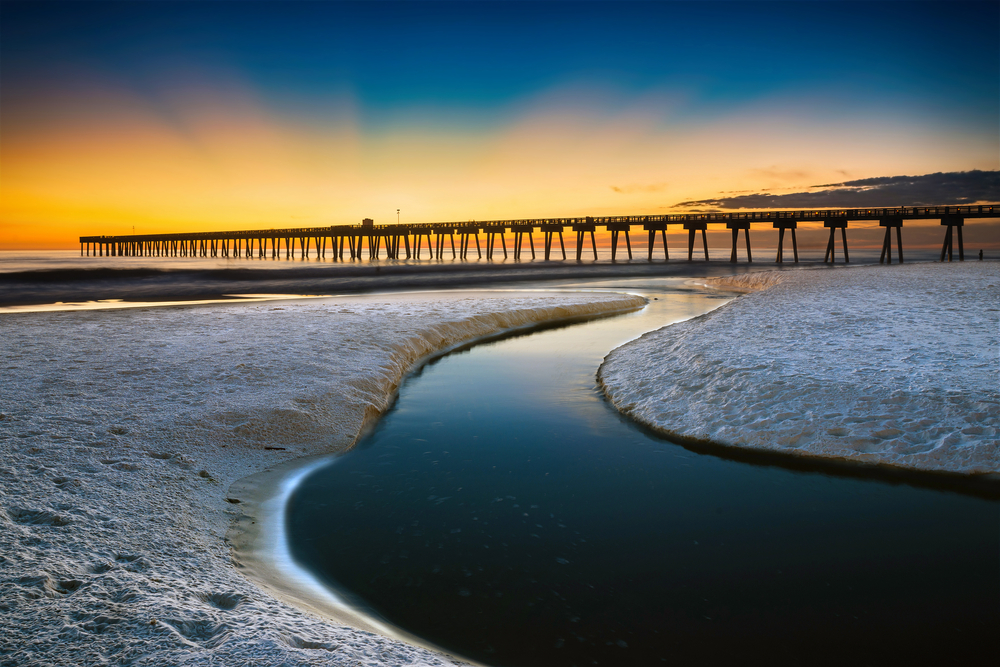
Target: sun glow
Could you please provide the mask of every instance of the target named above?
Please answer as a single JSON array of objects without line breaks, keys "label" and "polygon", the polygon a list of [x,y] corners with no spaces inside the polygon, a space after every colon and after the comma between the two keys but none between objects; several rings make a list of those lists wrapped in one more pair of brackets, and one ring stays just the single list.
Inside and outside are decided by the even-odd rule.
[{"label": "sun glow", "polygon": [[326,101],[307,114],[273,101],[234,77],[193,84],[194,77],[175,77],[186,82],[143,93],[103,80],[83,80],[31,94],[5,108],[0,189],[0,248],[73,247],[79,235],[251,229],[355,223],[366,216],[393,223],[398,207],[405,222],[624,214],[668,213],[677,202],[741,190],[780,192],[865,175],[967,167],[971,161],[990,166],[989,147],[970,136],[938,133],[914,142],[915,129],[897,119],[860,117],[810,122],[792,112],[782,115],[763,102],[704,119],[685,118],[683,100],[652,92],[621,102],[623,91],[583,85],[562,86],[510,106],[488,123],[479,122],[473,112],[453,109],[424,110],[374,124],[349,94]]}]

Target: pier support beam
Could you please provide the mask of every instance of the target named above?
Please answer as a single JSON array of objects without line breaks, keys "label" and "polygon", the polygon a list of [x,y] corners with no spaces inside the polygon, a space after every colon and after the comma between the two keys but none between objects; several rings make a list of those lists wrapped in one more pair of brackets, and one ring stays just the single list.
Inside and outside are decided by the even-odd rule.
[{"label": "pier support beam", "polygon": [[496,249],[497,242],[496,237],[500,236],[500,244],[503,248],[503,258],[507,260],[507,242],[504,238],[504,228],[502,227],[498,229],[490,229],[486,236],[486,259],[493,259],[493,250]]},{"label": "pier support beam", "polygon": [[584,223],[579,223],[572,225],[572,230],[577,233],[577,261],[581,261],[586,232],[590,234],[594,261],[598,259],[595,234],[596,225],[591,217],[586,217]]},{"label": "pier support beam", "polygon": [[957,215],[947,215],[942,217],[941,222],[941,226],[947,226],[947,230],[945,236],[940,259],[943,263],[946,254],[950,263],[953,259],[953,237],[955,232],[957,232],[959,255],[959,261],[964,261],[964,251],[963,236],[964,218]]},{"label": "pier support beam", "polygon": [[744,231],[747,260],[748,264],[752,262],[752,253],[749,235],[750,223],[743,221],[732,221],[727,223],[727,228],[731,229],[732,237],[732,246],[730,262],[735,263],[738,261],[738,239],[740,230]]},{"label": "pier support beam", "polygon": [[[554,234],[558,234],[559,239],[560,243],[560,248],[562,259],[565,260],[566,258],[566,252],[563,234],[561,229],[557,232],[549,232],[549,246],[551,247],[554,235]],[[545,258],[548,259],[548,257]]]},{"label": "pier support beam", "polygon": [[630,228],[630,224],[626,223],[615,223],[606,225],[606,229],[611,232],[611,237],[612,245],[611,249],[612,253],[612,261],[615,261],[616,255],[617,245],[620,233],[624,231],[629,260],[632,259],[631,247],[629,234]]},{"label": "pier support beam", "polygon": [[903,222],[902,217],[889,217],[880,220],[879,225],[885,228],[885,233],[880,260],[880,264],[885,263],[892,264],[892,229],[896,229],[897,251],[899,264],[903,263],[903,257],[901,237],[901,229]]},{"label": "pier support beam", "polygon": [[513,253],[515,261],[520,259],[523,248],[525,236],[528,238],[532,259],[536,258],[533,242],[533,225],[512,224],[510,229],[514,235]]},{"label": "pier support beam", "polygon": [[835,255],[836,233],[837,229],[841,230],[842,243],[845,263],[850,263],[846,235],[846,231],[848,224],[847,218],[840,217],[828,219],[824,221],[824,227],[830,229],[830,234],[825,256],[823,262],[835,263]]},{"label": "pier support beam", "polygon": [[644,225],[644,229],[648,231],[648,261],[652,261],[655,247],[656,237],[656,232],[660,230],[664,250],[665,260],[669,260],[669,253],[667,245],[666,228],[666,223],[664,223],[660,226],[652,225],[648,224]]},{"label": "pier support beam", "polygon": [[480,230],[478,227],[468,226],[463,226],[455,229],[460,236],[460,247],[459,258],[464,260],[468,258],[469,250],[474,237],[480,257],[481,257],[481,252],[479,245],[478,235]]},{"label": "pier support beam", "polygon": [[565,247],[563,237],[563,226],[556,224],[543,224],[541,228],[544,234],[544,257],[547,262],[550,258],[551,250],[555,236],[558,232],[562,253],[562,259],[566,259]]},{"label": "pier support beam", "polygon": [[688,261],[693,261],[693,252],[695,241],[696,232],[700,230],[703,243],[704,255],[705,260],[709,261],[709,254],[707,244],[707,223],[703,222],[688,222],[683,225],[684,229],[688,231]]},{"label": "pier support beam", "polygon": [[796,232],[797,222],[792,219],[781,219],[773,221],[773,228],[778,229],[779,233],[778,246],[777,250],[776,263],[783,263],[783,247],[785,231],[786,229],[790,230],[793,249],[793,254],[794,262],[798,264],[798,258]]}]

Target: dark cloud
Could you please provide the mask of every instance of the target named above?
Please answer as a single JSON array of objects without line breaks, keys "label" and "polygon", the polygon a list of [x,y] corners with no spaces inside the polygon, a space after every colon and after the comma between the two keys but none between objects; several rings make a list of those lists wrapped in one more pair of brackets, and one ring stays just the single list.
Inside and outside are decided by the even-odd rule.
[{"label": "dark cloud", "polygon": [[898,176],[867,178],[832,184],[812,186],[823,190],[776,195],[763,193],[681,202],[675,208],[703,207],[708,206],[718,209],[799,209],[822,208],[865,208],[907,206],[966,205],[981,202],[1000,202],[1000,171],[973,170],[965,172],[936,173],[917,176]]}]

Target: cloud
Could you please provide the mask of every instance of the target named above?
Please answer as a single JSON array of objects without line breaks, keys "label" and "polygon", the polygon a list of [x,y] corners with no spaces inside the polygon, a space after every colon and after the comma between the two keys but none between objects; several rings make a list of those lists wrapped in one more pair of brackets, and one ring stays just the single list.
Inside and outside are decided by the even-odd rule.
[{"label": "cloud", "polygon": [[953,205],[965,205],[981,202],[1000,202],[1000,171],[973,170],[962,172],[936,173],[917,176],[893,176],[859,179],[837,183],[813,186],[822,190],[784,194],[759,193],[728,197],[680,202],[673,208],[710,207],[722,209],[868,208],[875,207]]},{"label": "cloud", "polygon": [[654,193],[664,191],[668,185],[667,183],[657,183],[655,184],[635,184],[623,186],[610,186],[612,191],[623,194],[644,193]]}]

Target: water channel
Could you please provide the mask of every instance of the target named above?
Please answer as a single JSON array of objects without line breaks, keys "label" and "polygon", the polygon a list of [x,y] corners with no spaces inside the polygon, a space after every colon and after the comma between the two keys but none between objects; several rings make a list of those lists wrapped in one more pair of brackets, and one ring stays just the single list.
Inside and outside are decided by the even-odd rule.
[{"label": "water channel", "polygon": [[594,380],[599,363],[611,349],[649,330],[706,312],[731,297],[669,279],[589,282],[587,288],[616,288],[643,294],[652,300],[644,311],[489,342],[440,358],[406,380],[395,405],[358,447],[307,476],[289,499],[286,522],[291,553],[300,563],[367,612],[464,658],[492,665],[813,664],[891,664],[982,659],[1000,619],[1000,502],[979,497],[902,483],[736,461],[694,452],[645,432],[607,404]]}]

